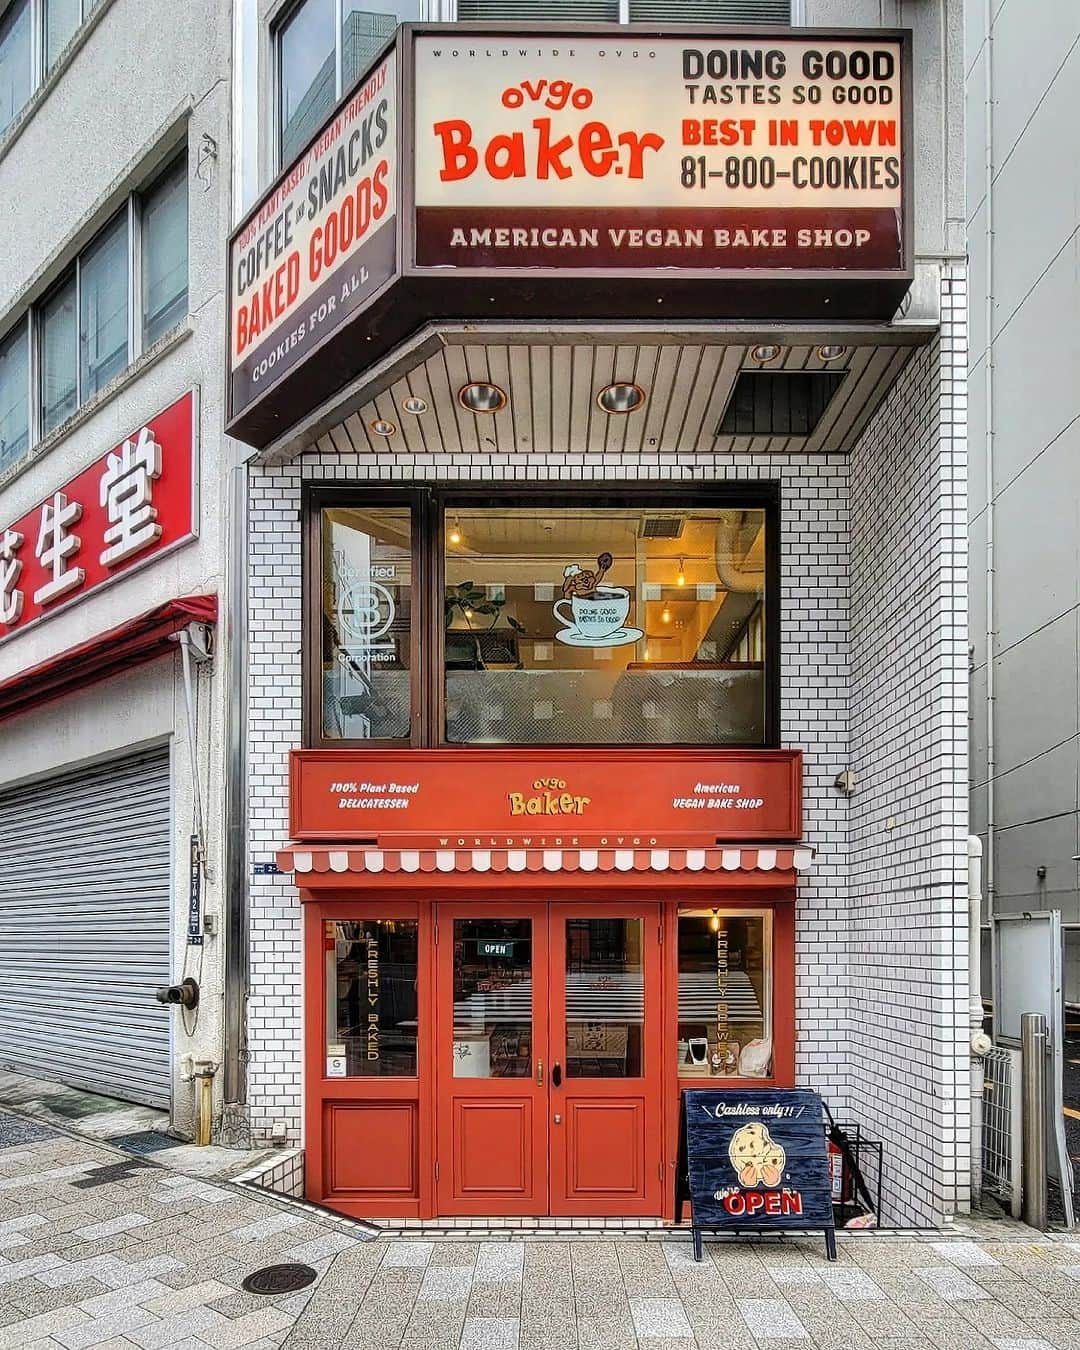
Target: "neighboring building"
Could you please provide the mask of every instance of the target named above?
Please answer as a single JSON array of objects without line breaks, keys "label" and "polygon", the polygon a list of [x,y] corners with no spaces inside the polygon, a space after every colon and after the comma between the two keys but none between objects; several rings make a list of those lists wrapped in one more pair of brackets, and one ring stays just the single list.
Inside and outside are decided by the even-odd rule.
[{"label": "neighboring building", "polygon": [[[0,198],[5,203],[0,298],[0,931],[0,1067],[167,1109],[181,1134],[194,1129],[189,1059],[223,1062],[224,785],[225,663],[223,658],[228,445],[222,430],[223,249],[230,216],[229,6],[114,0],[57,5],[45,0],[9,0],[0,16]],[[192,1012],[162,1006],[155,992],[186,977],[197,979],[202,999]],[[193,874],[200,906],[187,942]],[[185,695],[182,641],[189,647],[190,705]],[[189,841],[202,833],[194,862]]]},{"label": "neighboring building", "polygon": [[[1080,62],[1080,10],[1069,0],[1050,0],[1033,25],[1023,6],[967,6],[967,92],[968,226],[973,292],[983,298],[972,309],[969,377],[971,468],[969,503],[971,691],[971,828],[983,838],[987,910],[998,914],[1059,910],[1064,928],[1066,1000],[1080,1005],[1080,712],[1078,512],[1080,508],[1080,360],[1077,196],[1080,176],[1074,119],[1066,111]],[[989,958],[984,963],[984,988],[989,994]]]},{"label": "neighboring building", "polygon": [[[914,35],[878,29],[877,3],[806,3],[806,32],[755,34],[784,5],[737,5],[741,32],[709,33],[731,6],[692,5],[694,28],[665,33],[655,5],[641,29],[491,28],[521,5],[470,5],[471,27],[399,29],[393,46],[353,82],[336,73],[337,113],[295,127],[310,82],[345,64],[328,3],[241,4],[236,87],[247,111],[236,161],[243,217],[231,250],[229,431],[253,446],[248,487],[248,805],[250,864],[249,1104],[253,1137],[304,1145],[309,1197],[358,1215],[671,1215],[680,1086],[810,1085],[885,1147],[883,1222],[927,1225],[968,1207],[965,451],[966,332],[959,3],[907,7]],[[624,5],[561,5],[552,17],[620,18]]]}]

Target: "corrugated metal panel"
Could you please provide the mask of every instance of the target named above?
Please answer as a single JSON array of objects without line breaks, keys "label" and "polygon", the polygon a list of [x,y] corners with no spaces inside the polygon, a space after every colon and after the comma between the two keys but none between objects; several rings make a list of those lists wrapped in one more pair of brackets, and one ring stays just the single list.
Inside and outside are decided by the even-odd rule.
[{"label": "corrugated metal panel", "polygon": [[169,1105],[169,1010],[155,1001],[155,989],[170,979],[170,789],[168,748],[161,748],[0,793],[0,1064],[15,1070],[163,1108]]},{"label": "corrugated metal panel", "polygon": [[457,17],[459,22],[527,21],[619,22],[619,0],[547,0],[539,8],[534,0],[458,0]]},{"label": "corrugated metal panel", "polygon": [[675,7],[667,0],[630,0],[629,13],[631,22],[737,24],[735,23],[791,24],[791,0],[683,0]]}]

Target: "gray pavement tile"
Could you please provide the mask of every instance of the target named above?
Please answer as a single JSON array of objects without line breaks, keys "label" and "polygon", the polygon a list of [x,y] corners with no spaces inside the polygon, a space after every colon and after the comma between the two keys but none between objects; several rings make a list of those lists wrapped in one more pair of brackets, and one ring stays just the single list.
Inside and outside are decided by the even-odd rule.
[{"label": "gray pavement tile", "polygon": [[0,1350],[23,1350],[34,1341],[52,1337],[55,1333],[75,1327],[89,1320],[86,1314],[77,1308],[67,1307],[52,1310],[8,1325],[0,1330]]},{"label": "gray pavement tile", "polygon": [[457,1265],[429,1266],[425,1273],[417,1298],[418,1302],[436,1301],[441,1302],[467,1301],[472,1283],[472,1270],[470,1266]]},{"label": "gray pavement tile", "polygon": [[623,1350],[637,1343],[631,1320],[601,1318],[586,1316],[579,1316],[577,1323],[579,1350]]},{"label": "gray pavement tile", "polygon": [[466,1316],[459,1343],[460,1350],[518,1350],[520,1327],[518,1318],[504,1318],[473,1316]]},{"label": "gray pavement tile", "polygon": [[391,1241],[385,1245],[382,1261],[383,1268],[397,1267],[410,1268],[423,1268],[427,1266],[434,1248],[434,1242],[418,1241]]},{"label": "gray pavement tile", "polygon": [[756,1339],[805,1340],[809,1338],[803,1325],[788,1302],[781,1298],[736,1298],[736,1306],[748,1329]]},{"label": "gray pavement tile", "polygon": [[1030,1338],[1026,1337],[1014,1338],[1001,1338],[993,1337],[994,1350],[1055,1350],[1049,1342],[1041,1338]]},{"label": "gray pavement tile", "polygon": [[199,1338],[217,1346],[218,1337],[229,1324],[228,1320],[207,1307],[199,1307],[160,1319],[154,1323],[130,1332],[128,1338],[145,1350],[164,1350],[179,1341],[190,1338]]},{"label": "gray pavement tile", "polygon": [[122,1309],[110,1314],[55,1333],[55,1339],[70,1350],[88,1350],[114,1338],[124,1336],[156,1321],[154,1314],[136,1305]]},{"label": "gray pavement tile", "polygon": [[478,1251],[474,1271],[474,1279],[477,1283],[502,1282],[521,1283],[524,1270],[525,1247],[521,1244],[482,1243]]},{"label": "gray pavement tile", "polygon": [[471,1241],[433,1244],[433,1249],[429,1264],[433,1266],[466,1266],[471,1268],[475,1264],[479,1247],[479,1243]]},{"label": "gray pavement tile", "polygon": [[689,1340],[693,1339],[693,1331],[680,1300],[675,1297],[631,1297],[629,1301],[635,1332],[639,1340],[646,1337]]},{"label": "gray pavement tile", "polygon": [[211,1336],[199,1332],[200,1338],[208,1340],[215,1350],[239,1350],[259,1340],[287,1330],[293,1325],[294,1318],[278,1308],[270,1306],[246,1314],[240,1317],[226,1321],[224,1326],[215,1328]]},{"label": "gray pavement tile", "polygon": [[950,1240],[927,1244],[946,1261],[959,1267],[987,1266],[995,1266],[999,1264],[994,1257],[976,1242],[969,1240]]},{"label": "gray pavement tile", "polygon": [[959,1269],[952,1266],[930,1266],[916,1269],[915,1273],[943,1299],[950,1302],[961,1300],[985,1300],[991,1297],[989,1293]]}]

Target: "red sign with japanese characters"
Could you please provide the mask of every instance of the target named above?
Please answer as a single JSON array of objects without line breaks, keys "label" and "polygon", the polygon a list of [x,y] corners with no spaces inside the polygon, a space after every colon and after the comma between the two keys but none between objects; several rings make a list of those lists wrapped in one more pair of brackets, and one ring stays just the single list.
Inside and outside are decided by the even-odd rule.
[{"label": "red sign with japanese characters", "polygon": [[197,533],[195,494],[195,395],[191,390],[25,514],[0,530],[0,643],[111,581],[154,559]]},{"label": "red sign with japanese characters", "polygon": [[723,841],[795,841],[801,837],[801,757],[799,751],[694,750],[546,751],[521,748],[509,750],[292,751],[290,833],[297,840],[367,840],[392,847],[704,847]]}]

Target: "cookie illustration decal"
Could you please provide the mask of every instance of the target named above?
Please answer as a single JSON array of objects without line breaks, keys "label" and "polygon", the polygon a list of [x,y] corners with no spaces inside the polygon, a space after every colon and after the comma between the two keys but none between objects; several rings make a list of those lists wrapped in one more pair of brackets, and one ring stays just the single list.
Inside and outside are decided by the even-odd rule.
[{"label": "cookie illustration decal", "polygon": [[603,551],[597,556],[595,569],[583,567],[577,563],[570,563],[564,569],[561,598],[553,606],[553,614],[565,626],[554,635],[565,645],[585,647],[617,647],[636,642],[643,637],[642,629],[626,626],[631,604],[630,594],[627,588],[601,584],[613,564],[613,554]]},{"label": "cookie illustration decal", "polygon": [[761,1123],[749,1123],[736,1130],[730,1141],[728,1152],[730,1161],[738,1176],[741,1185],[748,1188],[760,1185],[771,1188],[779,1185],[786,1161],[786,1156],[784,1148],[772,1139],[767,1126]]}]

